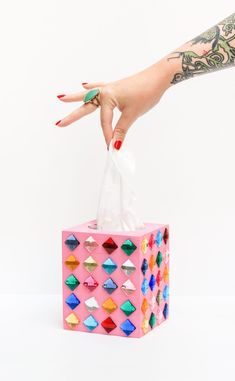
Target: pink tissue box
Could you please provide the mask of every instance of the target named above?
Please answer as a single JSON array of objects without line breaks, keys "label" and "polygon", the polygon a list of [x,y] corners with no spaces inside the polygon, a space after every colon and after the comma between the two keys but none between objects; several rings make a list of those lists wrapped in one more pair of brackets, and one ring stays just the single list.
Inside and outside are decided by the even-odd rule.
[{"label": "pink tissue box", "polygon": [[100,231],[96,229],[96,220],[62,231],[63,257],[63,314],[64,328],[71,330],[115,335],[129,337],[141,337],[167,319],[169,310],[169,226],[151,223],[146,223],[145,228],[137,231],[122,232],[110,231]]}]

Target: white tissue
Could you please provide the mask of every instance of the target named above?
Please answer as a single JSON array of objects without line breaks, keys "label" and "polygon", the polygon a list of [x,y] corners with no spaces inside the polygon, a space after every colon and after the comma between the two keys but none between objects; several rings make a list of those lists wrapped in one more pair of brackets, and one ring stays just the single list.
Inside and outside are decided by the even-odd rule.
[{"label": "white tissue", "polygon": [[144,227],[144,225],[138,217],[134,208],[134,204],[136,200],[136,196],[132,184],[135,167],[135,161],[130,152],[128,152],[124,145],[120,150],[113,149],[113,142],[111,142],[107,154],[107,158],[103,181],[102,183],[97,214],[97,229],[100,230],[125,231],[131,231],[140,229]]}]

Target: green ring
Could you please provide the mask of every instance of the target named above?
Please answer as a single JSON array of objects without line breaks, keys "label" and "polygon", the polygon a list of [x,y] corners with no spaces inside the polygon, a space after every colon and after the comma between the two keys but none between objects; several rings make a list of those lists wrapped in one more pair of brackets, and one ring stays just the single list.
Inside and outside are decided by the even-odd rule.
[{"label": "green ring", "polygon": [[92,101],[100,92],[100,90],[98,89],[95,89],[91,90],[85,95],[83,99],[84,103],[88,103]]}]

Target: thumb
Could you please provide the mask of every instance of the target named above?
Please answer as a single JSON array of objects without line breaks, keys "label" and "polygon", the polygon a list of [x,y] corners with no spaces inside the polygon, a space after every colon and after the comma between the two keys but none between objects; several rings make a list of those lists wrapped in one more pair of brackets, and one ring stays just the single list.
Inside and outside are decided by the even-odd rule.
[{"label": "thumb", "polygon": [[114,149],[115,147],[118,151],[120,149],[123,142],[125,138],[127,132],[129,128],[132,124],[134,122],[135,118],[129,115],[124,111],[123,111],[118,121],[114,130],[113,135]]}]

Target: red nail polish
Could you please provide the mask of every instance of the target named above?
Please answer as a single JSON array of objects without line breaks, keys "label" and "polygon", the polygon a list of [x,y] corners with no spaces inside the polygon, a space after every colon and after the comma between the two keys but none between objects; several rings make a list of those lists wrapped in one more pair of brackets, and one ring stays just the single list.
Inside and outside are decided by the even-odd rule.
[{"label": "red nail polish", "polygon": [[57,95],[58,100],[59,99],[64,97],[66,95],[64,94],[60,94],[62,95]]},{"label": "red nail polish", "polygon": [[58,124],[62,121],[60,120],[56,122],[55,125],[60,125]]},{"label": "red nail polish", "polygon": [[122,142],[121,140],[116,140],[114,144],[114,148],[118,150],[121,148]]},{"label": "red nail polish", "polygon": [[84,85],[88,84],[89,83],[85,82],[83,83],[81,84]]}]

